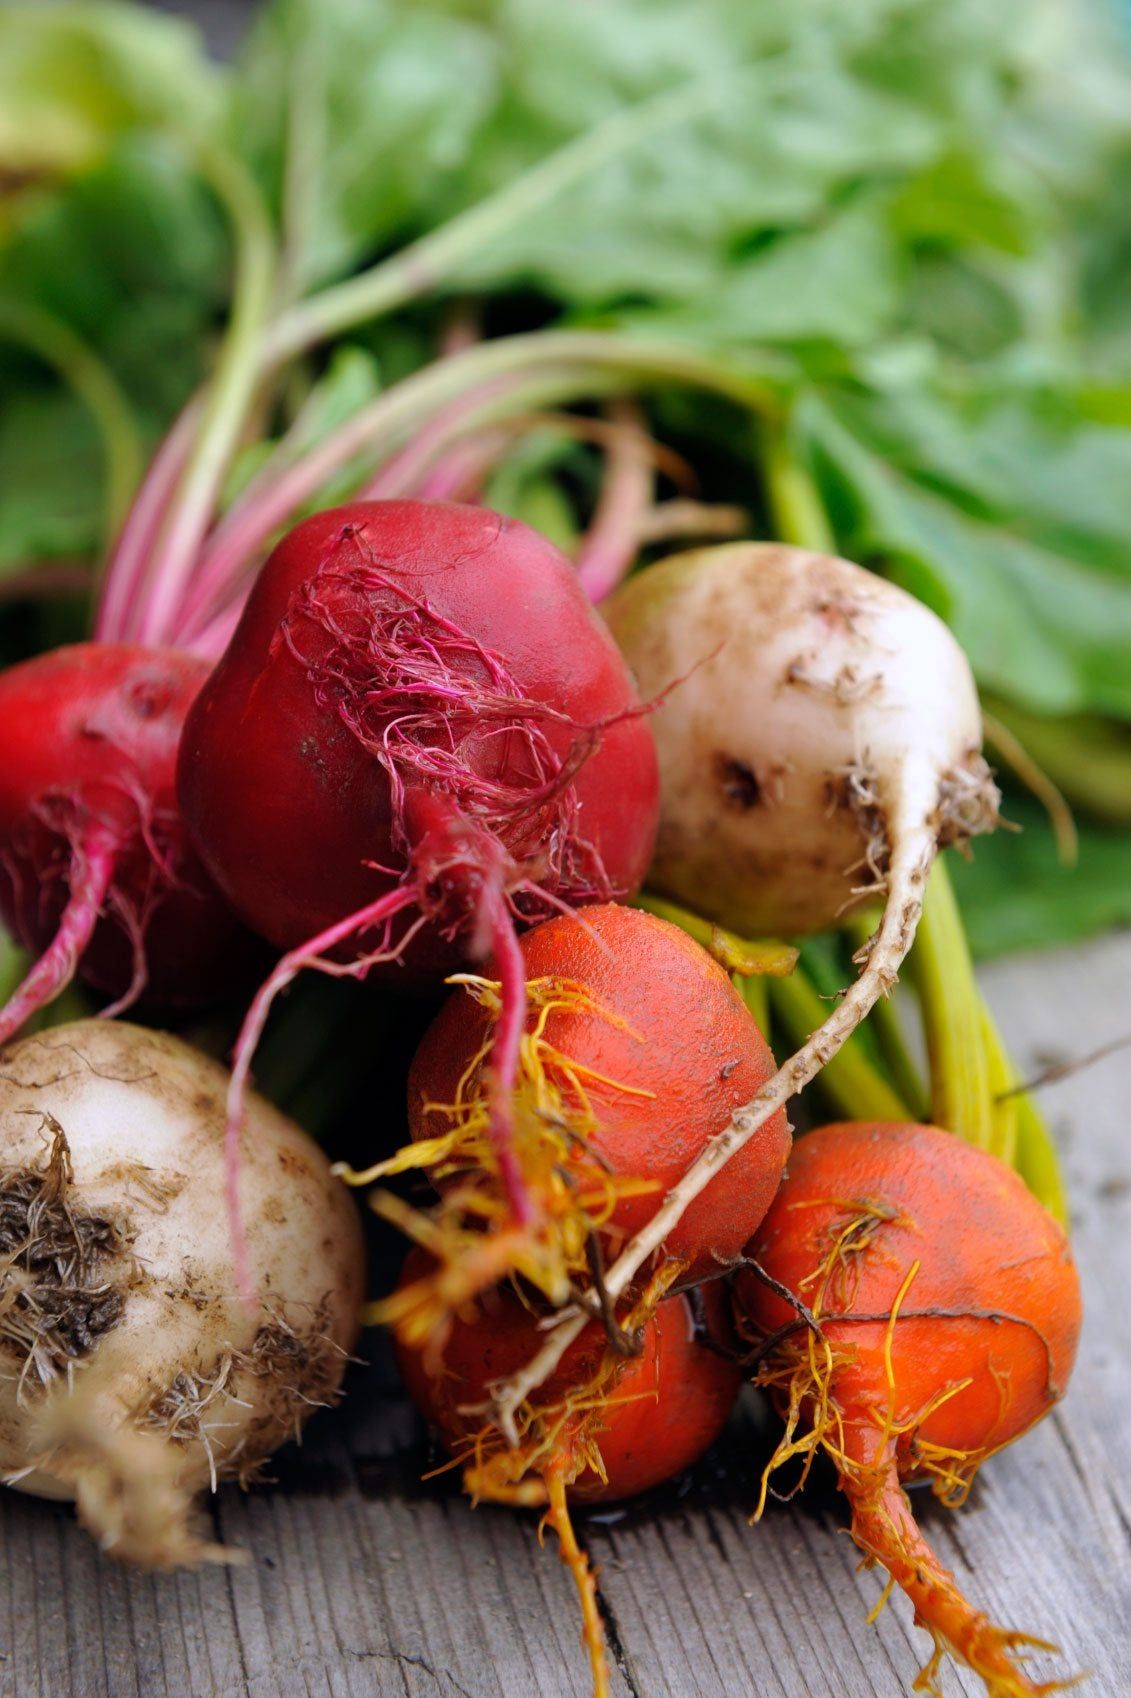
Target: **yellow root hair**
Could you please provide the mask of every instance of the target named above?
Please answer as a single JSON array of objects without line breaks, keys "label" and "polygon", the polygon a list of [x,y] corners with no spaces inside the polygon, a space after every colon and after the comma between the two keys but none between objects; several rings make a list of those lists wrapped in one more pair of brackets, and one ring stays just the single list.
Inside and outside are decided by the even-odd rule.
[{"label": "yellow root hair", "polygon": [[[760,1355],[753,1383],[769,1390],[785,1417],[783,1434],[763,1474],[753,1521],[763,1515],[773,1475],[788,1461],[802,1460],[795,1492],[804,1484],[817,1453],[829,1455],[852,1509],[852,1534],[868,1566],[879,1563],[890,1577],[868,1621],[875,1621],[896,1583],[912,1598],[916,1622],[932,1635],[933,1651],[914,1683],[914,1690],[943,1698],[937,1677],[945,1654],[974,1671],[983,1680],[989,1698],[1045,1698],[1076,1683],[1072,1680],[1037,1683],[1030,1679],[1017,1654],[1028,1648],[1055,1651],[1048,1642],[995,1626],[970,1604],[923,1537],[900,1480],[899,1451],[909,1439],[916,1475],[929,1477],[935,1495],[952,1508],[963,1501],[988,1450],[960,1451],[922,1441],[916,1432],[937,1409],[968,1386],[968,1379],[947,1385],[912,1415],[898,1415],[892,1345],[899,1320],[929,1313],[905,1307],[921,1264],[911,1264],[886,1317],[852,1313],[862,1255],[891,1213],[866,1200],[848,1205],[830,1232],[827,1254],[804,1283],[816,1329],[800,1318],[767,1339],[753,1341]],[[836,1396],[838,1374],[856,1357],[852,1343],[831,1342],[820,1323],[885,1320],[884,1353],[887,1405],[854,1411],[850,1420]]]},{"label": "yellow root hair", "polygon": [[448,981],[463,986],[493,1017],[481,1045],[460,1076],[453,1103],[425,1103],[425,1113],[448,1123],[446,1132],[409,1144],[362,1172],[341,1165],[335,1170],[351,1185],[362,1186],[412,1170],[427,1173],[440,1187],[440,1201],[426,1214],[379,1190],[370,1204],[431,1254],[435,1270],[366,1312],[369,1321],[390,1324],[409,1348],[441,1350],[452,1316],[481,1292],[510,1274],[519,1274],[556,1307],[570,1301],[578,1284],[589,1284],[593,1238],[623,1198],[653,1193],[658,1184],[613,1173],[589,1147],[599,1123],[595,1096],[612,1094],[650,1100],[653,1095],[598,1074],[559,1051],[545,1036],[551,1015],[560,1012],[584,1013],[630,1031],[625,1023],[595,1000],[582,983],[549,976],[527,981],[528,1029],[524,1032],[513,1102],[514,1142],[524,1182],[537,1207],[533,1223],[516,1228],[501,1182],[491,1130],[491,1109],[486,1074],[494,1022],[502,1003],[497,982],[465,973]]},{"label": "yellow root hair", "polygon": [[574,1582],[581,1607],[583,1624],[582,1638],[589,1655],[593,1681],[593,1698],[609,1698],[609,1676],[605,1637],[597,1600],[596,1575],[589,1562],[587,1554],[578,1544],[567,1505],[565,1480],[559,1470],[553,1469],[544,1477],[549,1504],[541,1526],[551,1526],[557,1537],[560,1555]]}]

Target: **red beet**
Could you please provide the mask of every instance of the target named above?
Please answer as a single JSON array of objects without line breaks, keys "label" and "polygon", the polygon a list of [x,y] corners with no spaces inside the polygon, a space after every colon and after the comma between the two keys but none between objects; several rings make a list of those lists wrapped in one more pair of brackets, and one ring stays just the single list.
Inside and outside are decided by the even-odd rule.
[{"label": "red beet", "polygon": [[516,1217],[530,1217],[508,1134],[509,1099],[523,1012],[523,972],[514,927],[576,904],[628,895],[642,881],[650,857],[658,812],[658,779],[652,736],[623,660],[565,557],[535,531],[482,509],[434,501],[359,502],[307,519],[285,538],[262,569],[230,646],[198,698],[185,726],[178,781],[182,810],[205,862],[239,913],[287,954],[252,1008],[236,1051],[230,1133],[233,1143],[250,1057],[273,996],[305,965],[357,972],[404,967],[437,976],[493,950],[506,991],[494,1054],[500,1163]]},{"label": "red beet", "polygon": [[207,1001],[230,980],[232,961],[247,954],[250,940],[214,887],[184,836],[176,806],[174,782],[177,747],[186,712],[208,672],[207,663],[176,651],[91,642],[53,651],[0,674],[0,911],[11,932],[40,959],[0,1016],[0,1042],[8,1038],[78,973],[123,1008],[143,994],[166,1005]]},{"label": "red beet", "polygon": [[[433,923],[416,937],[404,958],[433,970],[462,962],[500,851],[520,910],[544,915],[546,905],[520,887],[528,880],[570,903],[627,894],[641,882],[651,854],[659,799],[652,739],[619,653],[582,592],[571,564],[535,531],[481,509],[442,503],[392,501],[345,506],[304,521],[278,546],[259,577],[236,635],[188,719],[180,772],[181,803],[208,865],[237,908],[258,931],[282,948],[292,948],[414,876]],[[457,868],[443,878],[447,851],[463,838]]]}]

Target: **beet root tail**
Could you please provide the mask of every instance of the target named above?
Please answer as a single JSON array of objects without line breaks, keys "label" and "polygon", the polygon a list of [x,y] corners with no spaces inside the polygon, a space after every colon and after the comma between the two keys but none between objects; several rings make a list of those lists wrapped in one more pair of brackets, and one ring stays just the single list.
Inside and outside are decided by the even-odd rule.
[{"label": "beet root tail", "polygon": [[237,1564],[246,1562],[246,1552],[217,1544],[203,1535],[193,1497],[179,1479],[181,1459],[174,1443],[138,1428],[112,1402],[99,1396],[92,1386],[80,1382],[73,1390],[62,1387],[47,1402],[39,1417],[37,1439],[53,1470],[71,1481],[79,1520],[109,1555],[144,1569],[162,1571],[197,1566],[206,1562]]},{"label": "beet root tail", "polygon": [[117,850],[107,831],[91,832],[73,853],[69,873],[70,895],[54,938],[0,1011],[0,1045],[10,1040],[33,1015],[57,997],[74,980],[79,962],[93,935],[115,872]]},{"label": "beet root tail", "polygon": [[924,1538],[898,1476],[895,1456],[889,1451],[841,1481],[852,1508],[852,1535],[869,1562],[879,1563],[914,1603],[916,1623],[933,1636],[935,1651],[915,1682],[915,1691],[939,1694],[938,1672],[944,1654],[978,1674],[990,1698],[1045,1698],[1076,1683],[1071,1681],[1036,1682],[1028,1675],[1017,1653],[1030,1649],[1054,1651],[1057,1647],[1029,1635],[996,1626],[964,1597],[953,1575],[946,1569]]},{"label": "beet root tail", "polygon": [[514,1124],[514,1099],[527,1006],[524,961],[514,922],[501,889],[492,897],[490,927],[491,944],[499,975],[501,1005],[489,1057],[489,1135],[496,1156],[502,1187],[515,1224],[523,1228],[533,1225],[538,1212],[523,1174],[516,1147]]},{"label": "beet root tail", "polygon": [[559,1553],[575,1584],[581,1608],[583,1624],[582,1638],[589,1656],[593,1683],[593,1698],[609,1698],[609,1674],[604,1631],[597,1599],[596,1578],[586,1553],[578,1543],[567,1505],[565,1479],[561,1469],[550,1469],[545,1476],[548,1505],[544,1520],[558,1538]]},{"label": "beet root tail", "polygon": [[234,1047],[226,1108],[225,1143],[226,1196],[230,1239],[237,1290],[245,1305],[253,1310],[258,1303],[243,1225],[239,1193],[240,1144],[253,1059],[275,999],[307,968],[341,976],[363,977],[370,963],[395,953],[390,949],[380,949],[346,964],[326,959],[326,952],[353,936],[379,925],[386,928],[396,915],[416,902],[412,889],[400,885],[282,956],[254,997],[243,1022]]}]

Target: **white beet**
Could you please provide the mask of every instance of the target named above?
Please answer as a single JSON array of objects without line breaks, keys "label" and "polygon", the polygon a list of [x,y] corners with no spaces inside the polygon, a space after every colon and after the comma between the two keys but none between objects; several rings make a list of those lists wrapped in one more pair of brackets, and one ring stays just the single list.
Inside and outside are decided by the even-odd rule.
[{"label": "white beet", "polygon": [[[825,1021],[708,1146],[605,1276],[608,1295],[619,1296],[706,1185],[767,1119],[814,1077],[893,983],[914,938],[928,872],[940,847],[993,828],[999,796],[982,756],[978,696],[966,659],[943,623],[911,596],[849,562],[781,544],[740,543],[682,554],[645,569],[601,605],[646,700],[667,695],[652,717],[661,773],[661,827],[649,884],[738,931],[785,935],[829,926],[857,901],[883,897],[884,911],[857,978]],[[509,1438],[518,1406],[549,1374],[587,1318],[582,1314],[564,1318],[528,1367],[498,1390],[495,1414]]]},{"label": "white beet", "polygon": [[826,928],[877,889],[894,839],[929,822],[934,843],[960,840],[994,823],[996,794],[981,754],[982,726],[976,689],[966,659],[943,622],[910,595],[850,562],[778,544],[742,543],[675,556],[642,571],[601,607],[648,700],[680,681],[651,718],[661,769],[661,822],[650,885],[747,935],[792,935]]},{"label": "white beet", "polygon": [[157,1568],[228,1555],[195,1535],[189,1514],[194,1494],[221,1479],[247,1480],[317,1406],[335,1401],[356,1335],[365,1269],[361,1229],[354,1203],[308,1135],[261,1099],[250,1096],[241,1173],[252,1274],[261,1297],[253,1312],[237,1297],[225,1205],[224,1131],[227,1072],[180,1040],[118,1022],[91,1019],[31,1036],[0,1050],[0,1472],[26,1492],[77,1499],[80,1518],[113,1554]]}]

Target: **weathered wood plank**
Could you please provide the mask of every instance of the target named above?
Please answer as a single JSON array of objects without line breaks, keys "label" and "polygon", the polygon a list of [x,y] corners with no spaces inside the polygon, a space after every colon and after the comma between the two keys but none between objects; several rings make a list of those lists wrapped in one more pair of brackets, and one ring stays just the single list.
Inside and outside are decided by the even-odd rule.
[{"label": "weathered wood plank", "polygon": [[[61,1506],[0,1495],[0,1693],[6,1698],[551,1698],[588,1691],[572,1588],[551,1547],[539,1552],[532,1518],[465,1506],[443,1483],[421,1488],[419,1435],[381,1350],[375,1366],[355,1373],[346,1406],[315,1421],[305,1449],[280,1458],[276,1488],[220,1494],[215,1515],[221,1536],[252,1553],[248,1568],[163,1578],[129,1574],[103,1559]],[[617,1659],[616,1698],[896,1698],[907,1692],[926,1644],[897,1597],[873,1628],[864,1619],[880,1590],[876,1576],[858,1573],[837,1496],[826,1481],[796,1506],[774,1506],[759,1529],[744,1522],[770,1439],[766,1414],[747,1411],[686,1489],[647,1506],[590,1517],[586,1524]],[[1131,1692],[1131,1252],[1131,1053],[1123,1053],[1045,1094],[1066,1153],[1089,1308],[1078,1371],[1065,1407],[1025,1442],[988,1465],[969,1505],[957,1516],[923,1505],[941,1554],[991,1616],[1058,1639],[1066,1667],[1092,1669],[1097,1698]],[[1022,1068],[1086,1051],[1131,1024],[1131,939],[1121,937],[1080,951],[995,965],[983,979]],[[951,1671],[947,1692],[975,1694],[977,1683]]]}]

